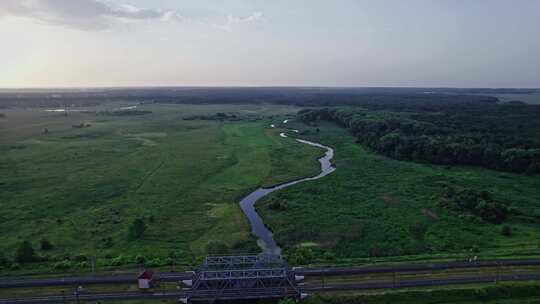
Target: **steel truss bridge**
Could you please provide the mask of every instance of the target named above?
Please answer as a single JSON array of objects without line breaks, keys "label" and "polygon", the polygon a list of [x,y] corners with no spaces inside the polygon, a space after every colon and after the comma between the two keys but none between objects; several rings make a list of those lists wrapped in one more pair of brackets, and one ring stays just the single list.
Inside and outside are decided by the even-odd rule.
[{"label": "steel truss bridge", "polygon": [[280,256],[260,254],[258,255],[214,256],[206,257],[201,267],[196,271],[192,280],[183,280],[182,282],[191,288],[187,297],[183,298],[183,302],[202,300],[206,301],[263,298],[280,298],[289,297],[299,299],[304,296],[297,285],[297,281],[302,280],[303,276],[297,276],[292,268]]}]

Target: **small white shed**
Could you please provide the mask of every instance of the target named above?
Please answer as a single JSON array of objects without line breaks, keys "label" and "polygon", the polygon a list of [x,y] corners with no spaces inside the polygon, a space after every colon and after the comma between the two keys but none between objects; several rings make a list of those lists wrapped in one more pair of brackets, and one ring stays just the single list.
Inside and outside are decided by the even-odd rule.
[{"label": "small white shed", "polygon": [[154,272],[152,271],[146,270],[139,274],[138,279],[138,288],[141,289],[148,289],[152,287],[152,283]]}]

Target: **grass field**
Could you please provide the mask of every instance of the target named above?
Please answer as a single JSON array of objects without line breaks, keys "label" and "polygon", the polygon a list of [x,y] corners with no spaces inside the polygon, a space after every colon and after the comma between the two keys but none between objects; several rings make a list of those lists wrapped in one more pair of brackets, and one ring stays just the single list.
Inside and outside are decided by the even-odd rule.
[{"label": "grass field", "polygon": [[[105,267],[134,267],[137,254],[145,258],[147,266],[181,265],[192,266],[207,252],[207,244],[217,241],[225,252],[257,251],[249,226],[237,203],[242,196],[262,185],[267,186],[317,173],[320,150],[279,137],[280,129],[268,126],[296,113],[296,107],[264,105],[136,105],[151,114],[130,116],[98,115],[93,113],[130,105],[107,104],[92,108],[80,108],[90,113],[71,111],[67,115],[35,109],[4,110],[7,116],[0,120],[0,208],[1,249],[11,262],[2,266],[9,275],[71,271],[88,272],[91,258],[96,256],[98,269]],[[287,127],[313,131],[303,137],[335,148],[337,171],[322,179],[297,185],[273,194],[257,205],[293,264],[385,262],[433,259],[449,259],[540,256],[539,224],[514,216],[506,224],[512,228],[512,236],[501,234],[502,227],[440,208],[439,202],[448,184],[490,191],[497,198],[528,215],[538,215],[540,204],[540,178],[474,168],[434,166],[393,160],[370,153],[357,144],[346,130],[330,124],[320,124],[320,133],[293,120]],[[21,265],[12,262],[18,244],[26,240],[31,242],[42,262]],[[196,115],[212,115],[219,112],[236,113],[242,120],[234,122],[182,119]],[[128,230],[135,219],[143,219],[148,227],[140,239],[129,238]],[[54,247],[48,250],[39,249],[41,239],[48,239]],[[72,128],[82,122],[86,128]]]},{"label": "grass field", "polygon": [[432,288],[423,288],[394,291],[386,291],[354,292],[342,294],[323,294],[310,297],[304,302],[307,304],[354,304],[358,303],[367,304],[391,304],[395,303],[404,304],[478,304],[482,303],[499,304],[515,304],[519,303],[530,304],[535,304],[540,303],[540,286],[535,282],[519,282],[515,283],[504,283],[496,285],[490,284],[463,286],[452,286]]},{"label": "grass field", "polygon": [[[250,228],[237,203],[241,197],[256,187],[278,183],[313,174],[318,171],[319,150],[281,137],[278,130],[269,128],[270,116],[295,113],[297,108],[280,106],[187,106],[142,105],[138,109],[149,110],[151,114],[136,116],[97,116],[91,113],[71,112],[67,115],[45,112],[36,109],[7,111],[0,130],[0,232],[0,248],[11,261],[19,242],[29,240],[39,255],[49,261],[27,265],[4,265],[15,274],[23,274],[58,271],[89,270],[89,259],[96,255],[98,267],[134,264],[136,255],[142,255],[152,267],[171,263],[190,264],[204,256],[209,241],[218,240],[231,251],[258,251],[250,233]],[[225,122],[202,120],[182,120],[186,116],[212,114],[218,112],[234,112],[243,118],[238,122]],[[143,219],[148,227],[141,239],[128,238],[128,229],[136,218]],[[41,239],[48,239],[54,247],[49,250],[40,250]],[[71,127],[81,122],[91,126],[83,128]],[[99,109],[113,108],[119,105],[105,105]],[[49,134],[42,134],[45,127]]]},{"label": "grass field", "polygon": [[[511,236],[501,235],[501,225],[489,224],[471,216],[462,215],[440,207],[439,203],[447,185],[456,185],[493,192],[494,196],[526,214],[538,214],[540,207],[540,177],[530,177],[475,168],[438,166],[398,161],[370,153],[357,144],[345,129],[329,124],[321,124],[319,133],[313,132],[306,138],[334,147],[336,152],[335,163],[338,170],[323,179],[298,185],[270,195],[257,205],[266,223],[273,231],[278,242],[286,248],[291,259],[300,263],[347,263],[400,260],[451,259],[508,257],[540,255],[540,228],[537,222],[527,222],[516,216],[505,223],[511,227],[513,232]],[[293,121],[290,127],[298,129],[309,129],[304,125]],[[277,205],[281,208],[271,208]]]}]

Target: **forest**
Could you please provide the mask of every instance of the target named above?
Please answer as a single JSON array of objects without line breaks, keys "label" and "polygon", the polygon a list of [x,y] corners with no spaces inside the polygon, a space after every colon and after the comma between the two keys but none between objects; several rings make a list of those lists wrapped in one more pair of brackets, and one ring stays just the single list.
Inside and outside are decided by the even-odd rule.
[{"label": "forest", "polygon": [[302,109],[297,116],[303,121],[313,125],[319,120],[331,121],[349,129],[361,144],[376,152],[395,159],[452,166],[457,165],[473,165],[498,170],[532,175],[540,173],[540,107],[517,102],[503,104],[487,102],[439,103],[413,103],[365,104],[361,107],[351,108],[336,108]]},{"label": "forest", "polygon": [[171,87],[160,88],[106,88],[84,89],[0,90],[0,108],[7,107],[54,107],[93,106],[110,102],[135,102],[147,104],[157,103],[166,104],[262,104],[266,103],[286,105],[305,106],[352,106],[366,104],[394,104],[398,102],[408,104],[477,102],[498,102],[497,98],[489,95],[490,91],[486,92],[473,90],[444,90],[433,88],[428,89],[422,88],[327,88],[305,87]]}]

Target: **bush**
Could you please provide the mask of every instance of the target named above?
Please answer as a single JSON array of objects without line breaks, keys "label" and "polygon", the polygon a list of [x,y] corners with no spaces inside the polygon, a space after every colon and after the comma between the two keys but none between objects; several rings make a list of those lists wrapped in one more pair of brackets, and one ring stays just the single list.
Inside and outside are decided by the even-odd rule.
[{"label": "bush", "polygon": [[29,241],[25,241],[21,243],[17,249],[15,257],[15,261],[19,263],[28,263],[32,262],[36,260],[35,252],[32,246]]},{"label": "bush", "polygon": [[471,189],[459,189],[457,190],[452,187],[448,187],[444,198],[440,204],[444,207],[451,209],[469,212],[487,222],[495,224],[499,224],[505,221],[509,217],[510,213],[509,208],[505,205],[493,199],[491,193],[484,191],[478,191]]},{"label": "bush", "polygon": [[512,228],[510,226],[506,225],[501,228],[501,234],[505,236],[511,236],[512,234]]},{"label": "bush", "polygon": [[212,240],[208,242],[206,246],[206,250],[208,254],[225,254],[229,252],[229,247],[224,242],[217,240]]},{"label": "bush", "polygon": [[80,255],[76,255],[74,258],[74,260],[79,262],[83,262],[88,260],[87,256],[83,254],[78,254]]},{"label": "bush", "polygon": [[112,237],[108,236],[109,237],[105,237],[101,239],[103,249],[104,248],[108,248],[112,247],[113,243]]},{"label": "bush", "polygon": [[147,259],[144,255],[138,254],[137,256],[136,254],[135,260],[136,264],[143,265],[145,263]]},{"label": "bush", "polygon": [[312,263],[315,257],[312,249],[307,247],[299,247],[289,251],[287,259],[293,264],[298,265],[304,265]]},{"label": "bush", "polygon": [[290,298],[287,298],[279,300],[278,304],[294,304],[297,302],[294,299]]},{"label": "bush", "polygon": [[174,265],[175,263],[174,259],[170,257],[167,257],[164,262],[165,264],[171,266],[169,265]]},{"label": "bush", "polygon": [[288,208],[288,203],[285,201],[277,200],[273,200],[269,205],[269,209],[275,211],[286,211]]},{"label": "bush", "polygon": [[138,218],[134,220],[132,224],[129,228],[129,235],[131,238],[138,239],[142,238],[143,235],[147,228],[147,227],[143,219],[139,218]]},{"label": "bush", "polygon": [[123,264],[124,264],[125,260],[123,256],[121,255],[116,257],[111,260],[111,266],[119,266]]},{"label": "bush", "polygon": [[163,262],[158,258],[153,258],[155,259],[148,260],[145,264],[145,266],[150,267],[158,267],[163,265]]},{"label": "bush", "polygon": [[45,238],[40,241],[40,246],[42,250],[51,250],[53,247],[52,243],[47,239],[46,240]]},{"label": "bush", "polygon": [[1,253],[0,251],[0,266],[6,266],[10,265],[10,261],[9,260],[2,251]]},{"label": "bush", "polygon": [[55,269],[64,270],[68,269],[72,267],[72,263],[68,260],[64,260],[53,264],[53,268]]},{"label": "bush", "polygon": [[79,262],[77,265],[78,268],[87,268],[89,267],[89,263],[86,261],[81,261],[83,262]]},{"label": "bush", "polygon": [[325,261],[334,261],[336,258],[335,254],[329,251],[325,251],[327,252],[324,252],[323,257]]}]

